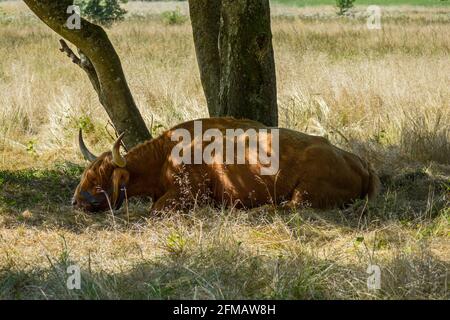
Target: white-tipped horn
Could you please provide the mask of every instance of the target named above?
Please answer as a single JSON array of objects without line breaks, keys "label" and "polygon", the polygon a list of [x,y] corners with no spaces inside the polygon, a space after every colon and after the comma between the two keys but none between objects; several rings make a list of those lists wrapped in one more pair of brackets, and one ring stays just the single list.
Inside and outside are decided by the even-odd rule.
[{"label": "white-tipped horn", "polygon": [[89,151],[84,142],[82,134],[82,129],[80,129],[79,132],[79,146],[80,150],[83,155],[85,159],[91,162],[95,161],[98,158],[94,154]]},{"label": "white-tipped horn", "polygon": [[125,133],[122,133],[117,139],[114,144],[112,150],[112,161],[115,166],[120,167],[122,168],[126,166],[126,160],[120,153],[120,148],[122,140],[123,137]]}]

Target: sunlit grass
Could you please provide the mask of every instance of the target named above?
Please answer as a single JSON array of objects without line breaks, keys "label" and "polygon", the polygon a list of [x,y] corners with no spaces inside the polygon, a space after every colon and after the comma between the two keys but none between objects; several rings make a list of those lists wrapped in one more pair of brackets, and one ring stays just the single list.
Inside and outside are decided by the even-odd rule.
[{"label": "sunlit grass", "polygon": [[[127,210],[117,212],[114,225],[110,214],[91,215],[73,210],[69,202],[84,164],[77,149],[76,136],[79,127],[85,128],[87,142],[97,153],[109,149],[111,140],[106,132],[107,118],[85,74],[58,51],[58,37],[31,15],[21,2],[0,2],[0,93],[0,273],[0,298],[78,299],[99,298],[278,298],[282,299],[343,298],[417,298],[448,299],[448,270],[450,262],[450,219],[449,215],[450,169],[450,101],[449,12],[446,8],[395,7],[383,8],[382,31],[366,30],[363,8],[357,9],[354,17],[338,18],[332,6],[300,8],[273,7],[273,27],[281,126],[328,137],[333,143],[369,159],[379,171],[383,184],[383,193],[374,203],[359,202],[346,210],[282,212],[270,207],[244,211],[226,209],[200,208],[186,215],[149,216],[150,199],[134,199]],[[186,3],[132,3],[128,19],[113,26],[108,32],[121,57],[130,86],[146,122],[156,134],[184,120],[206,116],[205,102],[198,74],[189,21],[168,25],[160,14],[179,6],[182,13],[186,13]],[[65,283],[67,265],[79,264],[82,271],[82,291],[67,290]],[[382,271],[382,291],[367,290],[368,264],[378,264]]]},{"label": "sunlit grass", "polygon": [[[356,0],[353,5],[379,5],[388,6],[405,5],[428,6],[448,6],[449,2],[445,0]],[[298,6],[300,7],[307,6],[336,5],[336,0],[272,0],[273,3],[277,3],[287,5]]]}]

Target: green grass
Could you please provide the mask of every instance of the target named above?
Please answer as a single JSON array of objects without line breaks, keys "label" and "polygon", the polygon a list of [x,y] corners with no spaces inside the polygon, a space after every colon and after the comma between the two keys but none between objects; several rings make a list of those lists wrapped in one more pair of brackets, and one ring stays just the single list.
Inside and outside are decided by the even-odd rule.
[{"label": "green grass", "polygon": [[[450,5],[450,1],[446,0],[356,0],[354,5],[407,5],[430,6],[446,6]],[[273,2],[288,5],[292,5],[302,7],[306,6],[329,5],[335,5],[337,1],[333,0],[273,0]]]},{"label": "green grass", "polygon": [[36,208],[36,206],[44,207],[50,205],[54,206],[58,204],[61,205],[70,203],[70,196],[77,184],[82,169],[80,166],[68,163],[56,164],[54,169],[46,170],[40,170],[34,169],[19,171],[0,171],[0,210],[6,207],[16,210],[24,210],[31,207]]}]

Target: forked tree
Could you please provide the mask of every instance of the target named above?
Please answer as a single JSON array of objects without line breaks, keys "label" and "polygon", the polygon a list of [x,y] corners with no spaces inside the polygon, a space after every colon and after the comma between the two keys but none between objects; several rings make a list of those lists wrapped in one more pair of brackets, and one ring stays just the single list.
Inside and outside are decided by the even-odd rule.
[{"label": "forked tree", "polygon": [[[197,58],[210,116],[233,116],[237,118],[247,118],[259,121],[267,125],[277,126],[276,83],[270,24],[270,12],[268,0],[190,0],[190,10]],[[68,28],[67,23],[69,15],[68,8],[73,5],[73,0],[24,0],[28,7],[50,28],[77,48],[77,54],[73,52],[64,40],[60,40],[61,51],[65,52],[72,61],[84,70],[98,95],[100,101],[118,132],[125,132],[124,142],[127,147],[131,147],[150,138],[151,135],[136,105],[124,74],[119,56],[103,28],[98,25],[81,18],[81,28]]]}]

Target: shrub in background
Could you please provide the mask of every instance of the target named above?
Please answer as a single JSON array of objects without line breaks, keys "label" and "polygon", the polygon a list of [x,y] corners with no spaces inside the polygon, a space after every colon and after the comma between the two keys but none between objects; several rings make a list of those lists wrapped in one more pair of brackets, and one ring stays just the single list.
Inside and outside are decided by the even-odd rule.
[{"label": "shrub in background", "polygon": [[121,7],[121,3],[126,3],[128,0],[76,0],[74,3],[80,7],[82,16],[93,22],[108,26],[115,22],[123,19],[127,11]]},{"label": "shrub in background", "polygon": [[[12,15],[7,14],[0,6],[0,24],[6,25],[10,24],[14,22],[15,17]],[[1,73],[0,76],[1,78]],[[1,3],[1,0],[0,1]]]},{"label": "shrub in background", "polygon": [[336,4],[339,9],[338,15],[343,15],[348,12],[347,11],[353,7],[353,4],[355,0],[336,0]]},{"label": "shrub in background", "polygon": [[177,7],[176,10],[166,11],[161,14],[163,20],[165,24],[172,25],[183,24],[184,22],[188,20],[188,18],[184,15],[182,13],[179,7]]}]

